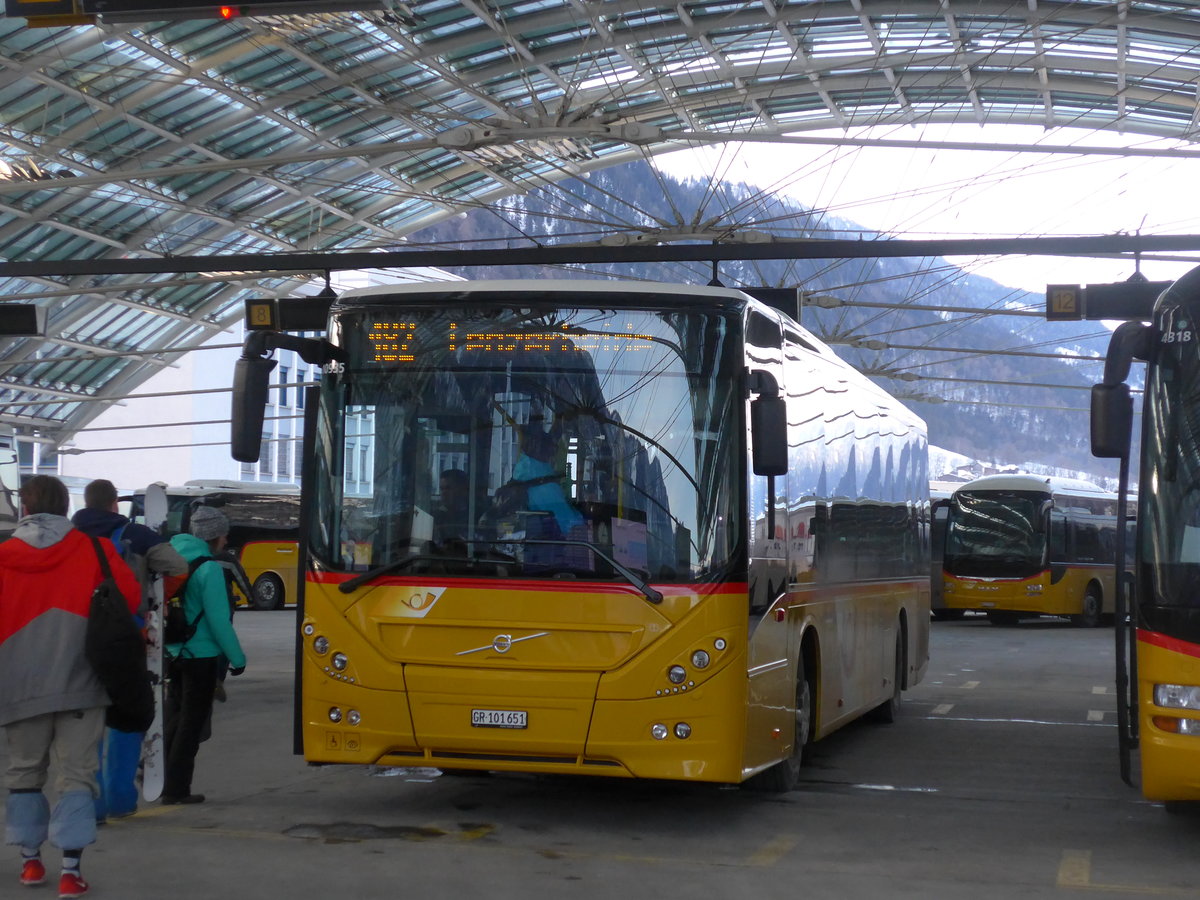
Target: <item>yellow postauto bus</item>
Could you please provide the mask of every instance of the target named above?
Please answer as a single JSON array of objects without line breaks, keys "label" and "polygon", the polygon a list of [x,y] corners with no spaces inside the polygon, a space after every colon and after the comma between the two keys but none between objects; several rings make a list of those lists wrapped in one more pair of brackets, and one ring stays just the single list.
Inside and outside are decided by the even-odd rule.
[{"label": "yellow postauto bus", "polygon": [[[1158,296],[1150,323],[1125,322],[1114,332],[1107,355],[1104,378],[1092,393],[1092,453],[1121,461],[1123,489],[1132,475],[1138,484],[1132,589],[1118,610],[1117,663],[1118,713],[1122,774],[1132,785],[1134,769],[1140,769],[1140,788],[1147,799],[1164,802],[1169,810],[1193,807],[1200,801],[1200,426],[1200,268],[1194,268]],[[1141,457],[1131,459],[1131,437],[1134,419],[1129,377],[1133,361],[1146,362],[1141,415]],[[1140,753],[1140,767],[1134,767],[1135,751]]]},{"label": "yellow postauto bus", "polygon": [[256,458],[273,347],[289,347],[324,369],[307,405],[302,603],[298,613],[297,747],[310,762],[421,766],[756,784],[779,791],[796,785],[807,745],[866,713],[890,721],[927,666],[929,630],[928,482],[924,423],[784,315],[736,290],[578,281],[403,284],[345,292],[332,306],[326,340],[262,331],[250,333],[234,378],[233,454],[242,461]]},{"label": "yellow postauto bus", "polygon": [[1117,494],[1078,480],[1026,474],[1001,474],[981,477],[958,487],[951,496],[943,552],[943,604],[945,609],[984,612],[994,624],[1013,624],[1025,616],[1064,616],[1080,627],[1095,627],[1112,619],[1115,595],[1114,559],[1117,528]]},{"label": "yellow postauto bus", "polygon": [[[296,599],[300,496],[297,485],[205,479],[195,479],[181,486],[164,486],[168,501],[168,517],[163,527],[168,536],[188,530],[192,510],[204,504],[221,509],[231,521],[227,550],[234,594],[238,605],[261,610],[281,609]],[[132,496],[132,516],[141,516],[143,493]]]}]

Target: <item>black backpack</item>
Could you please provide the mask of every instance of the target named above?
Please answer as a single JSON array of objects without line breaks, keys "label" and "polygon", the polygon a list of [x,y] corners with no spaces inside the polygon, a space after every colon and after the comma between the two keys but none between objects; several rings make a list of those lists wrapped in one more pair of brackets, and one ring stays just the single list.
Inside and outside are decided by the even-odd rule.
[{"label": "black backpack", "polygon": [[111,567],[96,537],[90,537],[104,575],[101,583],[94,589],[90,605],[85,645],[85,655],[109,695],[110,703],[106,713],[106,725],[119,731],[137,733],[146,731],[153,721],[155,702],[147,666],[145,639],[112,575]]},{"label": "black backpack", "polygon": [[186,644],[195,634],[197,627],[205,612],[203,606],[195,619],[189,621],[185,612],[184,599],[187,587],[193,575],[199,566],[214,559],[210,556],[202,556],[190,561],[187,576],[177,584],[170,597],[166,599],[164,607],[163,644]]}]

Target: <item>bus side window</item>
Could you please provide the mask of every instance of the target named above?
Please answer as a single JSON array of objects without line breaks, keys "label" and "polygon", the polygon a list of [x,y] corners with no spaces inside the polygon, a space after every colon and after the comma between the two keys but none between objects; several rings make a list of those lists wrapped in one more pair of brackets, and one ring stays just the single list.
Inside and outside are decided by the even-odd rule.
[{"label": "bus side window", "polygon": [[1078,525],[1076,532],[1076,550],[1074,560],[1078,562],[1099,562],[1105,558],[1102,547],[1098,528],[1093,524]]}]

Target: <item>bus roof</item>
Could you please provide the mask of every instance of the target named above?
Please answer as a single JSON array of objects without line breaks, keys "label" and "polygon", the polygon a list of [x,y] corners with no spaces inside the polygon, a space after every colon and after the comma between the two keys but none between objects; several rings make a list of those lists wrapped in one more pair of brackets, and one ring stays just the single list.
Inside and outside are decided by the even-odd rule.
[{"label": "bus roof", "polygon": [[1097,485],[1080,479],[1022,473],[1013,473],[982,476],[959,486],[956,491],[975,491],[998,490],[1040,492],[1049,494],[1110,500],[1115,498],[1115,493],[1104,489]]},{"label": "bus roof", "polygon": [[356,305],[361,301],[373,298],[410,298],[428,294],[466,296],[477,293],[518,294],[584,293],[622,295],[643,295],[677,302],[698,296],[710,297],[715,300],[742,301],[753,299],[743,292],[732,288],[653,282],[638,282],[574,279],[522,280],[518,278],[474,281],[416,282],[383,285],[351,289],[341,293],[334,305]]},{"label": "bus roof", "polygon": [[[180,496],[201,497],[218,493],[232,493],[288,496],[301,494],[298,485],[286,483],[273,483],[243,482],[214,479],[190,480],[181,486],[160,485],[169,496]],[[135,496],[144,494],[144,489],[132,492]]]}]

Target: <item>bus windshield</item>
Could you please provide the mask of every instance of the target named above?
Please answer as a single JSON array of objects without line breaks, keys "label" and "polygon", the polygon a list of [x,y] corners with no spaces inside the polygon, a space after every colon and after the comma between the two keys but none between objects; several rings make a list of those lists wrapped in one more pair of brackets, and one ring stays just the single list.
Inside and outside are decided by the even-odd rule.
[{"label": "bus windshield", "polygon": [[[1200,344],[1195,340],[1162,341],[1156,349],[1155,365],[1151,366],[1146,390],[1145,481],[1155,489],[1140,491],[1141,557],[1146,566],[1143,576],[1151,580],[1152,589],[1143,595],[1157,607],[1192,608],[1191,618],[1200,613],[1200,421],[1196,420],[1200,403]],[[1200,637],[1200,621],[1190,618],[1186,629],[1189,634]],[[1174,333],[1168,310],[1163,333]]]},{"label": "bus windshield", "polygon": [[663,581],[715,579],[729,565],[740,534],[735,474],[741,453],[736,383],[726,319],[721,315],[677,311],[515,307],[474,302],[468,307],[353,308],[336,315],[334,324],[349,361],[324,377],[317,433],[313,559],[334,571],[409,574],[428,572],[479,577],[541,577]]},{"label": "bus windshield", "polygon": [[953,574],[967,574],[978,577],[1030,577],[1044,569],[1046,558],[1047,519],[1050,497],[1045,493],[1024,491],[987,491],[978,493],[959,490],[953,497],[948,519],[943,564],[944,571]]}]

